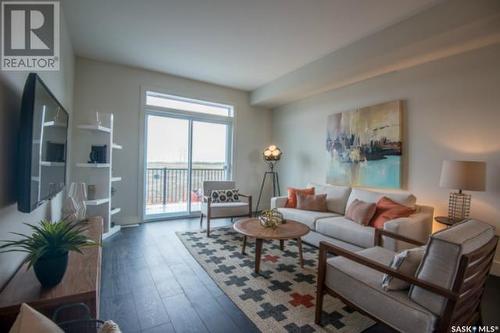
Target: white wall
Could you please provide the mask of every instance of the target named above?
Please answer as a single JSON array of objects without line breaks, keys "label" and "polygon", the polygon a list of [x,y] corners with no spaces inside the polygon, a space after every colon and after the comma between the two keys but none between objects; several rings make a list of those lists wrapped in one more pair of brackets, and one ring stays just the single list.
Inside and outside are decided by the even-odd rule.
[{"label": "white wall", "polygon": [[[63,195],[57,195],[50,203],[42,205],[29,214],[17,212],[16,191],[15,185],[16,179],[17,139],[19,123],[21,97],[25,82],[29,72],[10,72],[0,71],[0,211],[0,240],[13,239],[9,232],[23,232],[30,230],[21,223],[36,223],[45,218],[59,219],[60,215]],[[51,91],[71,115],[73,104],[74,58],[73,49],[63,16],[61,22],[61,58],[60,70],[56,72],[42,72],[38,73]],[[15,253],[0,254],[0,289],[19,266],[25,254]]]},{"label": "white wall", "polygon": [[[473,192],[472,216],[494,225],[500,234],[500,93],[500,46],[496,45],[368,80],[354,85],[324,93],[273,110],[273,139],[284,151],[283,161],[279,168],[283,189],[287,186],[304,186],[309,181],[326,181],[327,157],[325,146],[327,116],[334,113],[388,101],[401,99],[405,101],[405,180],[406,188],[416,194],[419,202],[434,206],[436,215],[447,215],[448,189],[439,188],[440,165],[443,159],[487,160],[487,192]],[[497,253],[496,273],[500,274],[500,248]]]},{"label": "white wall", "polygon": [[[139,170],[140,150],[140,131],[141,87],[153,87],[173,95],[233,105],[235,110],[234,137],[234,169],[233,176],[242,192],[258,195],[259,182],[265,169],[261,156],[262,148],[270,144],[271,116],[270,111],[250,106],[248,93],[215,85],[131,67],[96,61],[78,57],[76,63],[75,104],[75,114],[73,124],[87,122],[97,109],[101,112],[112,112],[115,116],[114,136],[117,142],[124,146],[123,150],[113,152],[113,174],[122,177],[122,181],[114,184],[118,191],[113,198],[113,206],[122,208],[121,213],[117,215],[116,220],[120,224],[137,223],[142,213],[137,209],[140,198]],[[78,130],[74,130],[74,140],[78,140]]]}]

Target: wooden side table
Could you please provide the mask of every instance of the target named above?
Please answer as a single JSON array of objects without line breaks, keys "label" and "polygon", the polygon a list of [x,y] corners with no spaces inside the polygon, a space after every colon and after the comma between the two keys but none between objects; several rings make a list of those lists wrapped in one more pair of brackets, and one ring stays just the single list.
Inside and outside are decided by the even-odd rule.
[{"label": "wooden side table", "polygon": [[[75,252],[69,252],[68,266],[62,281],[54,287],[46,289],[42,288],[35,276],[33,268],[27,270],[27,264],[22,265],[0,294],[0,332],[8,332],[17,317],[21,304],[26,303],[51,319],[55,309],[64,304],[73,303],[84,303],[90,308],[92,317],[96,319],[99,315],[99,295],[101,268],[101,246],[83,248],[83,255]],[[103,221],[101,217],[94,217],[83,223],[88,223],[87,237],[101,244],[103,227]]]},{"label": "wooden side table", "polygon": [[450,227],[459,222],[464,221],[462,220],[458,220],[454,219],[444,216],[437,216],[434,218],[436,222],[446,225],[448,227]]}]

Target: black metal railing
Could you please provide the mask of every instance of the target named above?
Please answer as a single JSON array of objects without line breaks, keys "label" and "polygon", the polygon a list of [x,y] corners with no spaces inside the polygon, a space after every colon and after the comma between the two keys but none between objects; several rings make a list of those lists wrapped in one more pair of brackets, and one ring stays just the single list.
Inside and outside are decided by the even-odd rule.
[{"label": "black metal railing", "polygon": [[186,202],[190,194],[192,202],[200,202],[202,195],[202,185],[203,181],[220,180],[225,180],[225,169],[220,168],[216,169],[192,169],[192,190],[190,191],[188,187],[188,179],[189,173],[187,168],[147,168],[146,187],[147,192],[146,205],[156,205],[160,204],[165,205],[172,203]]}]

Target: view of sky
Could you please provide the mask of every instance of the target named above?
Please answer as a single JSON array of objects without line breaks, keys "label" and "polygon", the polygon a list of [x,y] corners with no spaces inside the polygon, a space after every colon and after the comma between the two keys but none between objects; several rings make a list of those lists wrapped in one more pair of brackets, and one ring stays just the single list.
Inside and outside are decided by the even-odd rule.
[{"label": "view of sky", "polygon": [[[188,131],[189,124],[188,120],[149,115],[148,119],[147,156],[148,162],[182,162],[187,163],[188,159]],[[226,152],[226,125],[194,121],[193,124],[193,163],[206,162],[212,163],[217,162],[224,163]]]}]

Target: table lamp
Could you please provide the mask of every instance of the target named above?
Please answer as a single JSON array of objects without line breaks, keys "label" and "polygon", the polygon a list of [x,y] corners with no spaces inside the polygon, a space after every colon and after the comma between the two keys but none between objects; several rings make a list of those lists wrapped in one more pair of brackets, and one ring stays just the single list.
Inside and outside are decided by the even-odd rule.
[{"label": "table lamp", "polygon": [[485,191],[486,162],[480,161],[458,161],[446,160],[443,161],[440,180],[440,187],[454,189],[458,190],[458,192],[451,192],[449,197],[448,216],[451,220],[458,221],[465,219],[469,217],[471,202],[471,195],[469,194],[463,193],[463,190],[474,191]]}]

